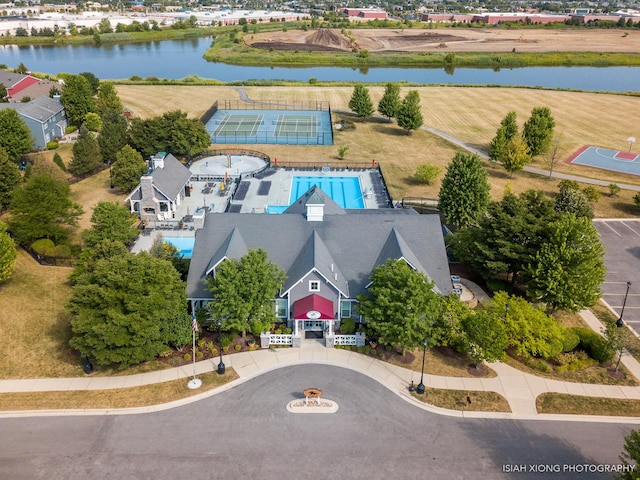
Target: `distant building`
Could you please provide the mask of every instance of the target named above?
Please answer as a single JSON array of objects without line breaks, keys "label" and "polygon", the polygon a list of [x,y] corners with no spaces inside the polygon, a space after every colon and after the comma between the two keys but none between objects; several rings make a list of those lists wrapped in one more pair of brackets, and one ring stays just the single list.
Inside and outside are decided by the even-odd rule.
[{"label": "distant building", "polygon": [[386,11],[380,9],[372,8],[345,8],[342,13],[346,14],[349,18],[355,17],[362,20],[379,19],[387,19],[388,15]]}]

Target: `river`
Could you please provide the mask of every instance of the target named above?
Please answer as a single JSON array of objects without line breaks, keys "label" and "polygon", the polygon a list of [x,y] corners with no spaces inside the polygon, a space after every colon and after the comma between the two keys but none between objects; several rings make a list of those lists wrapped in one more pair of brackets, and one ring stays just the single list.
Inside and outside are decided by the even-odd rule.
[{"label": "river", "polygon": [[495,70],[491,69],[457,68],[452,71],[430,68],[391,68],[379,67],[364,69],[344,67],[293,67],[239,66],[205,61],[202,56],[211,43],[211,38],[196,38],[187,40],[171,40],[131,44],[62,46],[0,46],[0,63],[14,68],[21,62],[33,71],[55,74],[62,72],[74,73],[91,72],[101,79],[126,79],[133,76],[178,79],[193,75],[225,82],[256,80],[274,80],[279,79],[307,81],[312,78],[322,81],[370,82],[411,82],[428,84],[523,86],[593,91],[640,92],[640,67],[531,67]]}]

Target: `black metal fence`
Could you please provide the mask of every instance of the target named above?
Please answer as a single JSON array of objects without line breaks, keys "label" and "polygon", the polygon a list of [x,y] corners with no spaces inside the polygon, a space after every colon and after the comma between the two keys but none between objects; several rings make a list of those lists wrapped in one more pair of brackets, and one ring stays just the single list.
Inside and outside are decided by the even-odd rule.
[{"label": "black metal fence", "polygon": [[201,116],[200,120],[205,126],[209,121],[215,114],[218,110],[218,101],[216,100],[206,112]]},{"label": "black metal fence", "polygon": [[220,109],[225,110],[278,110],[307,111],[311,110],[318,111],[330,111],[330,106],[329,102],[320,101],[310,102],[296,102],[290,103],[284,102],[284,103],[268,101],[255,101],[233,100],[224,100],[219,105],[219,101],[214,102]]},{"label": "black metal fence", "polygon": [[23,246],[22,247],[25,251],[31,255],[31,257],[41,265],[46,266],[54,266],[73,267],[78,258],[70,257],[59,257],[44,255],[39,254],[30,248],[31,247]]},{"label": "black metal fence", "polygon": [[298,145],[330,145],[334,142],[332,133],[319,132],[313,136],[309,136],[309,134],[304,132],[300,133],[291,133],[275,134],[271,132],[256,132],[250,135],[240,132],[231,132],[227,133],[219,133],[212,136],[212,144],[275,144]]}]

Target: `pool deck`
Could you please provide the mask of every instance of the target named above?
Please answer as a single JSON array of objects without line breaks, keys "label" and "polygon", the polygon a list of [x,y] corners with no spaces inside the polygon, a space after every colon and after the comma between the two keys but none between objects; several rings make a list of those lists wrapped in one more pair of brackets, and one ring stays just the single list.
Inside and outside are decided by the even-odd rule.
[{"label": "pool deck", "polygon": [[[233,195],[237,186],[236,182],[237,174],[230,175],[227,183],[218,179],[224,177],[226,169],[226,159],[222,157],[214,160],[209,159],[196,162],[190,168],[195,177],[204,173],[202,162],[208,161],[205,172],[211,177],[204,180],[191,180],[191,195],[183,198],[181,204],[175,213],[174,223],[199,214],[206,208],[208,212],[224,213],[228,207],[233,207],[237,213],[266,214],[266,206],[288,205],[293,176],[316,176],[320,177],[333,176],[346,176],[359,178],[365,209],[375,209],[388,207],[390,201],[383,182],[377,169],[365,168],[352,169],[342,168],[325,171],[318,167],[298,168],[282,168],[268,169],[255,176],[249,168],[257,168],[253,159],[247,161],[247,166],[240,161],[233,165],[242,175],[241,181],[249,183],[244,200],[234,200]],[[189,221],[184,221],[183,228],[173,227],[152,230],[146,235],[141,235],[132,248],[132,252],[148,251],[158,237],[195,237],[195,230]],[[267,195],[257,195],[262,181],[271,181],[271,186]],[[226,185],[224,189],[220,188],[222,183]]]}]

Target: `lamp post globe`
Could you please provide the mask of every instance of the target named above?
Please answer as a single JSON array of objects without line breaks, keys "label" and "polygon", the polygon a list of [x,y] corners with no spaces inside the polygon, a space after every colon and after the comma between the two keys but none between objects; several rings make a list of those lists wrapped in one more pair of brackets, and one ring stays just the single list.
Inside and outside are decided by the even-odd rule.
[{"label": "lamp post globe", "polygon": [[222,360],[222,355],[221,334],[221,319],[217,319],[218,333],[218,344],[220,357],[220,361],[217,367],[217,372],[220,376],[224,374],[226,369],[225,365]]},{"label": "lamp post globe", "polygon": [[429,341],[425,338],[422,343],[423,345],[423,351],[422,366],[420,382],[416,388],[416,392],[419,394],[424,394],[425,392],[425,386],[423,382],[424,373],[424,369],[426,350],[428,342]]},{"label": "lamp post globe", "polygon": [[631,281],[627,281],[626,284],[626,290],[620,315],[617,321],[616,322],[616,326],[620,328],[624,326],[624,323],[623,316],[629,291],[631,285]]}]

